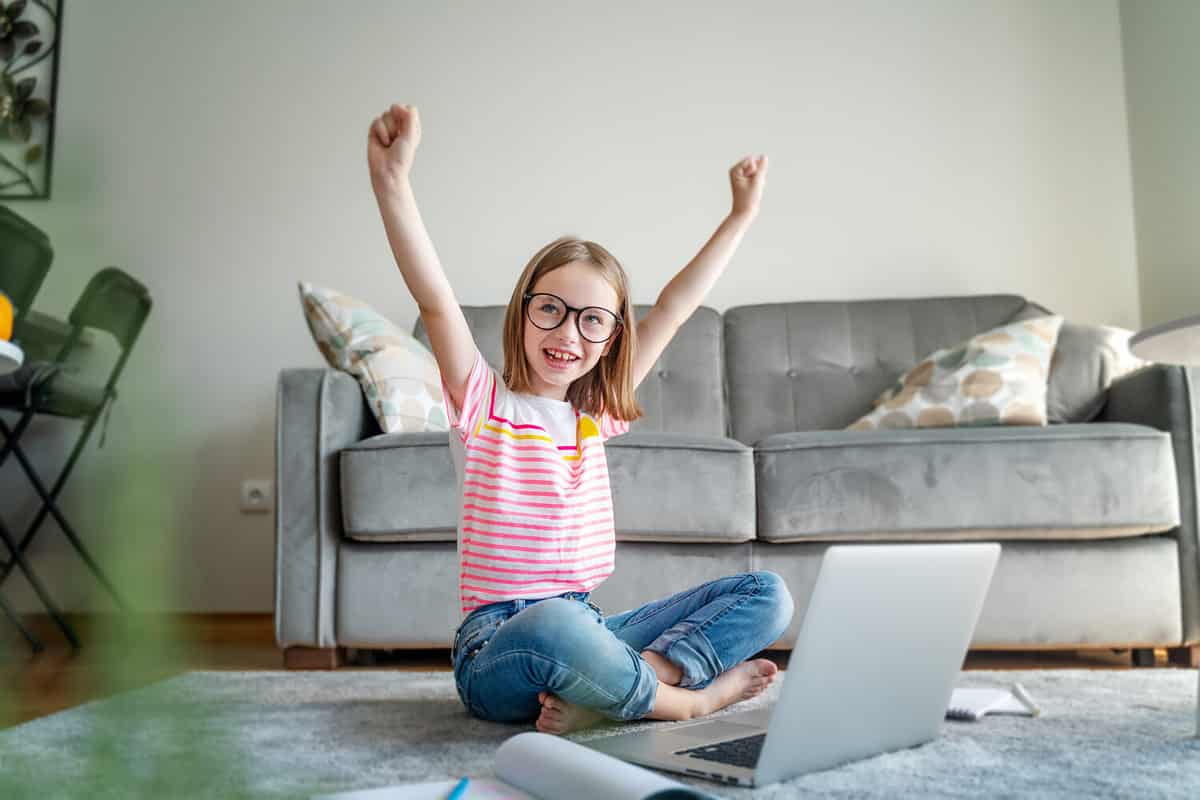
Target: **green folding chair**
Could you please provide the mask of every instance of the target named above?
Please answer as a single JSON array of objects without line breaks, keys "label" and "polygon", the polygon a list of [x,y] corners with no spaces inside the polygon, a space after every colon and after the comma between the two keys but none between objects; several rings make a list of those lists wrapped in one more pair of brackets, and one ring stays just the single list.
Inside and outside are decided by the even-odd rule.
[{"label": "green folding chair", "polygon": [[[0,290],[8,297],[14,308],[14,341],[20,343],[23,324],[34,299],[43,283],[53,260],[53,251],[46,233],[6,207],[0,205]],[[0,520],[0,538],[8,547],[15,564],[20,567],[48,610],[66,634],[69,630],[41,581],[19,552],[7,528]],[[0,597],[0,608],[13,622],[37,653],[43,649],[42,643],[23,624],[11,607]]]},{"label": "green folding chair", "polygon": [[44,232],[4,206],[0,206],[0,290],[8,296],[14,307],[14,331],[20,331],[23,320],[46,277],[53,259],[53,251],[48,238]]},{"label": "green folding chair", "polygon": [[[122,610],[128,607],[57,505],[57,499],[98,422],[116,399],[116,386],[153,304],[146,287],[118,268],[108,266],[90,280],[69,316],[70,331],[52,361],[27,363],[19,370],[14,384],[0,389],[0,408],[21,412],[21,418],[13,429],[0,419],[0,436],[4,437],[0,451],[0,467],[11,453],[16,457],[43,502],[24,536],[17,545],[14,558],[0,566],[0,586],[6,580],[35,537],[47,515],[52,515],[80,557]],[[18,443],[34,417],[40,414],[83,421],[83,428],[73,449],[53,486],[49,490]],[[82,364],[88,358],[86,346],[81,349],[81,336],[86,329],[96,329],[112,334],[120,352],[103,384],[76,377],[69,365]],[[78,640],[72,632],[67,638],[78,648]],[[100,445],[105,440],[102,429]]]}]

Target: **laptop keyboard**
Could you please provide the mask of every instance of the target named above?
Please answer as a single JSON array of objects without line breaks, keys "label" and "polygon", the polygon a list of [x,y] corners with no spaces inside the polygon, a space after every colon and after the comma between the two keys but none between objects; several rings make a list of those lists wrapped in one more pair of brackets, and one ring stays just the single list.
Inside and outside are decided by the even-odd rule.
[{"label": "laptop keyboard", "polygon": [[748,768],[753,768],[758,760],[766,734],[761,733],[741,738],[728,740],[713,745],[709,745],[678,751],[675,754],[736,766]]}]

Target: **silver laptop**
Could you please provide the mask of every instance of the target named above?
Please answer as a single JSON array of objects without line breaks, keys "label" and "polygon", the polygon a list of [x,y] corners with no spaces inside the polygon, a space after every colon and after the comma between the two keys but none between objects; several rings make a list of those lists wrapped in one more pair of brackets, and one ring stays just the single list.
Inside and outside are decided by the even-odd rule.
[{"label": "silver laptop", "polygon": [[731,784],[758,786],[890,751],[921,745],[937,737],[1000,553],[998,543],[832,546],[827,550],[788,665],[778,701],[771,707],[580,742],[594,749],[634,763]]}]

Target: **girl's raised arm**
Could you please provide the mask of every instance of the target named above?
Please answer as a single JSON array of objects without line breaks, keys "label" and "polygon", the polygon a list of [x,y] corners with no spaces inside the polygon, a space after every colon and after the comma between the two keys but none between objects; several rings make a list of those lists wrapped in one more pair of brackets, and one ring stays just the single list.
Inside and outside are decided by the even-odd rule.
[{"label": "girl's raised arm", "polygon": [[756,157],[746,156],[728,170],[734,203],[731,211],[700,251],[662,290],[654,306],[637,323],[637,347],[632,366],[633,383],[636,388],[649,372],[679,328],[695,311],[725,268],[758,213],[767,172],[767,158],[765,154]]},{"label": "girl's raised arm", "polygon": [[466,383],[475,360],[477,348],[465,318],[442,268],[419,213],[409,176],[421,133],[419,116],[415,106],[394,104],[371,123],[368,135],[368,162],[371,180],[391,248],[406,285],[416,302],[443,379],[456,405],[461,409]]}]

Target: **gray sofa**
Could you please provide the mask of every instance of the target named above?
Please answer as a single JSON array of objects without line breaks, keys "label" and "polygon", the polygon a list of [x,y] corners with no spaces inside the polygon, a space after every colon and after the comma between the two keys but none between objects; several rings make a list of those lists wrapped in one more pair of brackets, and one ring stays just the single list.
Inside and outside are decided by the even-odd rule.
[{"label": "gray sofa", "polygon": [[[1172,648],[1172,658],[1196,659],[1200,614],[1195,428],[1200,408],[1184,368],[1155,364],[1118,379],[1105,393],[1076,327],[1064,325],[1049,381],[1052,408],[1082,398],[1074,413],[1090,420],[1049,426],[865,431],[844,431],[883,389],[926,354],[1006,322],[1050,312],[1016,295],[770,304],[729,308],[723,315],[703,306],[685,323],[637,392],[646,416],[607,443],[618,542],[615,572],[591,597],[609,614],[722,575],[765,568],[784,576],[798,606],[792,626],[774,647],[789,648],[801,623],[822,554],[832,542],[996,540],[1004,549],[971,645],[976,649],[1129,648],[1143,660],[1153,647]],[[348,649],[449,648],[456,625],[456,482],[445,433],[381,434],[354,377],[331,369],[284,369],[279,378],[277,415],[276,636],[288,666],[336,666]],[[463,308],[480,348],[491,364],[501,368],[500,331],[504,306]]]}]

